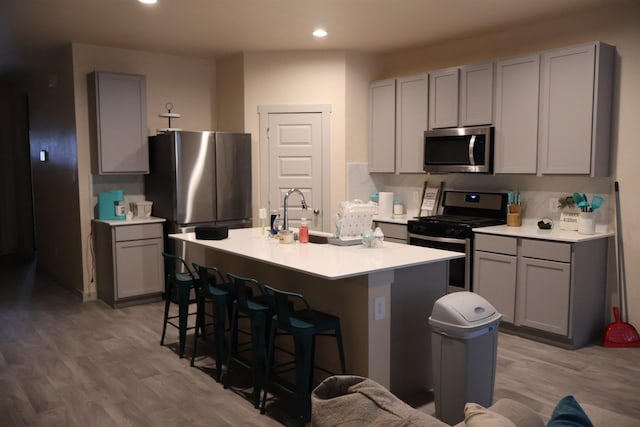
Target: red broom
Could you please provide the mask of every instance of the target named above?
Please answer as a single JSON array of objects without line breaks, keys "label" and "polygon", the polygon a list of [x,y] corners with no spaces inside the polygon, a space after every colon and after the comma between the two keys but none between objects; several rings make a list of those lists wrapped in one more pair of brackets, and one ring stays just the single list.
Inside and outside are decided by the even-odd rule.
[{"label": "red broom", "polygon": [[615,322],[608,325],[604,334],[602,345],[606,347],[640,347],[640,336],[634,327],[630,324],[626,323],[627,317],[626,282],[624,267],[624,257],[622,241],[621,222],[619,192],[619,185],[616,180],[615,184],[616,208],[616,218],[617,228],[616,232],[617,240],[618,293],[619,297],[619,304],[622,311],[622,321],[618,307],[613,307]]}]

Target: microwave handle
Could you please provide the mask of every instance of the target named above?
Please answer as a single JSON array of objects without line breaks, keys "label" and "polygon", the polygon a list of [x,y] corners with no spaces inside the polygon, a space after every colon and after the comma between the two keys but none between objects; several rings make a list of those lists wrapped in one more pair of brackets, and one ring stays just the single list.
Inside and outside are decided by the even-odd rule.
[{"label": "microwave handle", "polygon": [[474,148],[476,135],[472,135],[469,142],[469,153],[468,151],[469,159],[469,164],[473,166],[475,166]]}]

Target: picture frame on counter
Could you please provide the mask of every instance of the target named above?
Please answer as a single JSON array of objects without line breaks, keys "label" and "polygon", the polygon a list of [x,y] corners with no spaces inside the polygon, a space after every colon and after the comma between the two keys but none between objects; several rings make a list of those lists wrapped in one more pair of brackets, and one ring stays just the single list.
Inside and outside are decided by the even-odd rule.
[{"label": "picture frame on counter", "polygon": [[420,209],[419,210],[419,216],[425,216],[436,215],[440,206],[442,194],[443,182],[433,185],[429,185],[427,180],[425,181],[423,187]]}]

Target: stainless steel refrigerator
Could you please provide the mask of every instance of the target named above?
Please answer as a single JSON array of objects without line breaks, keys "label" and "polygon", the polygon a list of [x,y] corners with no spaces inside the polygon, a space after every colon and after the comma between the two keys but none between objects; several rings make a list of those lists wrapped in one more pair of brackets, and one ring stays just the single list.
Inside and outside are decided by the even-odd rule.
[{"label": "stainless steel refrigerator", "polygon": [[[193,231],[196,226],[227,226],[231,228],[243,228],[252,226],[251,192],[251,135],[238,133],[180,131],[170,131],[149,138],[150,173],[145,177],[145,191],[147,199],[153,202],[153,216],[166,218],[165,230],[167,234]],[[167,250],[187,258],[186,249],[179,246],[173,240],[165,239],[165,246]],[[195,261],[205,262],[199,259]]]}]

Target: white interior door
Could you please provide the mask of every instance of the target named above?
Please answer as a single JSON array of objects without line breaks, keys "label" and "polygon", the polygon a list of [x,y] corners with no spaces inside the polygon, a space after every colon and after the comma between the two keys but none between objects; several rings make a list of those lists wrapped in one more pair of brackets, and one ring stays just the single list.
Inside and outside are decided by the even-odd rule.
[{"label": "white interior door", "polygon": [[268,118],[268,127],[267,134],[268,140],[269,184],[269,206],[270,210],[278,209],[283,216],[284,196],[290,188],[297,188],[303,193],[306,201],[310,208],[306,210],[302,209],[300,195],[293,193],[288,200],[288,218],[290,227],[298,227],[301,217],[309,218],[311,229],[322,230],[322,113],[269,113]]}]

